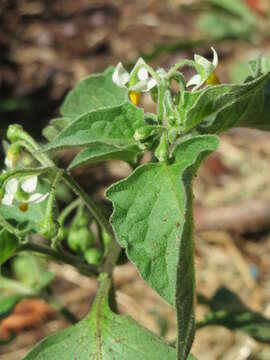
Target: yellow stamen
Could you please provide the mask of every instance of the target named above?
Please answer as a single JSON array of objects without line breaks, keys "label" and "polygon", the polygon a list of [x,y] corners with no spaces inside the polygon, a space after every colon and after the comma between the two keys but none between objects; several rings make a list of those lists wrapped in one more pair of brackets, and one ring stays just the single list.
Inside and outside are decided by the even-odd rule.
[{"label": "yellow stamen", "polygon": [[26,203],[21,203],[19,206],[20,211],[25,212],[28,210],[28,204]]},{"label": "yellow stamen", "polygon": [[130,91],[129,94],[130,101],[135,105],[137,106],[139,104],[141,97],[141,93],[136,91]]},{"label": "yellow stamen", "polygon": [[220,81],[216,73],[214,71],[208,78],[206,82],[209,85],[219,85],[220,83]]}]

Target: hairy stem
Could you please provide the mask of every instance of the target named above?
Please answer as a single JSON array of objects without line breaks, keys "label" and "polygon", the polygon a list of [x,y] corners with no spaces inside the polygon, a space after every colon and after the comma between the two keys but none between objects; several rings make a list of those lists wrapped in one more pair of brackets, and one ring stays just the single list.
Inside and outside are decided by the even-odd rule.
[{"label": "hairy stem", "polygon": [[67,253],[62,253],[58,251],[56,251],[48,247],[32,243],[26,243],[18,247],[17,252],[30,251],[31,251],[45,255],[50,257],[56,260],[63,262],[72,266],[78,269],[83,273],[88,276],[92,277],[98,275],[99,271],[98,270],[95,266],[87,264],[76,257]]}]

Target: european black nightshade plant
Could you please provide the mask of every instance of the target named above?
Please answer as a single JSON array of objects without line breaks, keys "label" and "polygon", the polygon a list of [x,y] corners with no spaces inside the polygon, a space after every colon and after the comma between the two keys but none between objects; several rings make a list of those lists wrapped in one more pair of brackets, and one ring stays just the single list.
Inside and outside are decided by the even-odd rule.
[{"label": "european black nightshade plant", "polygon": [[[1,195],[0,216],[0,260],[1,264],[14,255],[23,252],[41,253],[49,258],[71,264],[87,276],[98,277],[99,289],[90,313],[84,320],[42,341],[23,359],[81,359],[120,359],[137,360],[192,359],[190,352],[195,333],[195,284],[192,201],[192,182],[201,161],[218,148],[218,133],[236,126],[243,126],[269,130],[269,71],[262,67],[263,59],[250,62],[251,76],[242,84],[220,84],[215,72],[218,62],[217,52],[213,49],[213,62],[195,54],[194,60],[182,60],[169,70],[153,69],[140,58],[129,74],[120,62],[115,69],[110,67],[101,74],[92,75],[80,82],[67,96],[61,108],[61,117],[53,120],[43,133],[49,143],[42,147],[18,125],[10,125],[6,136],[10,144],[6,146],[6,168],[0,176]],[[137,267],[144,280],[175,309],[177,321],[177,341],[172,346],[142,327],[130,318],[117,314],[111,294],[112,273],[119,257],[121,247],[125,249],[128,257]],[[134,169],[130,176],[109,187],[105,195],[113,204],[113,212],[109,220],[107,210],[94,201],[72,177],[70,170],[82,166],[114,159],[126,161]],[[197,324],[198,328],[211,324],[219,324],[234,329],[239,328],[260,341],[270,342],[270,322],[238,302],[238,307],[231,309],[229,304],[217,304],[217,296],[210,300],[202,299],[211,309],[209,316]],[[23,287],[15,281],[1,276],[0,287],[14,290],[11,296],[1,296],[0,301],[0,318],[7,316],[22,297],[41,297],[54,304],[50,287],[52,275],[48,274],[34,287]],[[51,156],[57,149],[76,147],[82,148],[66,170],[59,168]],[[57,189],[64,184],[74,193],[75,199],[59,213],[57,205]],[[141,93],[149,91],[157,108],[156,114],[145,113],[139,105]],[[197,72],[191,79],[186,80],[180,68],[187,65]],[[140,164],[145,150],[152,152],[152,162]],[[73,322],[77,321],[68,310],[57,306]],[[178,92],[172,91],[172,82],[178,83]],[[40,233],[46,240],[40,242],[34,233]]]}]

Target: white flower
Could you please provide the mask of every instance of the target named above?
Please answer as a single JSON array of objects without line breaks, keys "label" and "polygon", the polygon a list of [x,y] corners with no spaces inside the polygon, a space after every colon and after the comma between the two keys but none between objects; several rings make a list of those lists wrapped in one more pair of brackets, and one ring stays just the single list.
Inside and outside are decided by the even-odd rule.
[{"label": "white flower", "polygon": [[197,70],[199,73],[195,75],[188,81],[187,86],[187,87],[195,85],[194,89],[192,90],[196,90],[206,82],[209,77],[213,74],[218,64],[218,56],[216,51],[212,46],[211,49],[213,52],[213,61],[211,62],[205,58],[201,56],[196,54],[194,55],[194,59],[195,63],[199,65]]},{"label": "white flower", "polygon": [[[15,202],[21,209],[20,205],[25,205],[22,208],[23,211],[26,211],[28,207],[27,205],[32,203],[36,204],[42,202],[48,197],[49,193],[43,194],[35,192],[37,185],[38,180],[37,176],[32,176],[25,180],[20,183],[17,178],[13,178],[8,181],[5,188],[5,193],[1,203],[5,205],[12,206]],[[23,195],[23,199],[18,199],[18,193]]]},{"label": "white flower", "polygon": [[131,72],[129,74],[123,66],[121,62],[118,63],[113,74],[112,79],[114,83],[120,87],[126,87],[129,91],[144,92],[148,91],[153,88],[156,84],[156,80],[149,76],[149,72],[145,69],[144,65],[146,65],[143,59],[140,57]]}]

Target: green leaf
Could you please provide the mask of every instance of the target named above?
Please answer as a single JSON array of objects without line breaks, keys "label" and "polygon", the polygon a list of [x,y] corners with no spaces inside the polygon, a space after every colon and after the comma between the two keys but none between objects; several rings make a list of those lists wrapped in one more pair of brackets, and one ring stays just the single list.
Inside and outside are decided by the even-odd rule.
[{"label": "green leaf", "polygon": [[239,330],[245,332],[259,342],[270,343],[270,320],[264,317],[258,313],[253,311],[246,306],[235,293],[226,288],[220,288],[208,303],[212,310],[202,321],[197,324],[197,328],[200,328],[211,325],[220,325],[232,330]]},{"label": "green leaf", "polygon": [[14,295],[9,295],[1,296],[0,299],[0,320],[4,319],[12,313],[15,307],[18,302],[25,298],[25,295],[16,294]]},{"label": "green leaf", "polygon": [[248,7],[244,0],[236,0],[238,1],[232,0],[211,0],[211,4],[216,6],[227,11],[232,14],[241,18],[244,18],[246,21],[253,22],[255,21],[255,16],[252,12]]},{"label": "green leaf", "polygon": [[244,39],[249,40],[252,38],[254,27],[252,23],[248,21],[234,17],[228,14],[220,14],[220,12],[214,10],[201,15],[198,19],[198,28],[205,33],[209,35],[212,39],[216,40],[235,39]]},{"label": "green leaf", "polygon": [[165,299],[176,307],[178,322],[178,343],[179,359],[186,358],[192,344],[194,333],[194,278],[193,247],[192,233],[193,229],[192,202],[192,180],[199,164],[205,156],[217,148],[218,142],[216,136],[198,136],[185,140],[177,145],[173,153],[174,160],[168,164],[164,162],[147,164],[139,167],[127,178],[111,186],[108,190],[106,195],[113,202],[114,210],[111,221],[118,240],[122,247],[126,248],[129,259],[136,264],[143,278]]},{"label": "green leaf", "polygon": [[133,137],[136,130],[144,125],[144,119],[143,110],[130,104],[132,103],[127,102],[121,105],[89,112],[76,119],[72,124],[59,134],[57,138],[44,149],[47,150],[51,150],[65,147],[80,146],[87,146],[100,143],[121,148],[136,146],[136,143]]},{"label": "green leaf", "polygon": [[[208,133],[215,133],[227,130],[232,127],[237,127],[241,126],[259,128],[269,128],[270,126],[267,120],[262,123],[261,118],[265,101],[266,86],[270,73],[267,73],[255,79],[242,84],[227,84],[215,86],[209,86],[199,91],[200,95],[194,98],[193,106],[189,106],[182,117],[185,131],[188,131],[196,126],[199,132]],[[180,102],[179,109],[180,110],[182,104]]]},{"label": "green leaf", "polygon": [[101,74],[94,74],[79,82],[76,86],[67,96],[60,110],[62,115],[69,118],[74,118],[91,111],[119,105],[128,100],[128,92],[126,88],[118,87],[112,80],[112,75],[115,68],[110,67]]},{"label": "green leaf", "polygon": [[109,289],[106,284],[106,288],[102,288],[99,292],[97,297],[87,318],[73,326],[50,336],[37,345],[29,354],[24,357],[24,360],[41,360],[45,359],[56,360],[76,359],[83,360],[98,359],[111,360],[115,359],[142,360],[150,360],[154,359],[159,360],[174,360],[176,357],[176,350],[161,339],[138,324],[129,317],[117,315],[110,310],[106,297]]},{"label": "green leaf", "polygon": [[0,265],[2,264],[11,257],[13,256],[16,250],[19,245],[19,241],[17,237],[13,234],[12,234],[5,229],[0,230]]},{"label": "green leaf", "polygon": [[70,170],[78,167],[95,163],[103,161],[114,160],[121,160],[133,163],[136,161],[138,154],[138,147],[127,147],[123,149],[120,149],[114,146],[105,144],[93,144],[88,147],[80,152],[73,160],[69,167]]},{"label": "green leaf", "polygon": [[48,127],[43,130],[43,135],[51,142],[57,135],[61,131],[79,117],[84,114],[91,111],[119,105],[128,100],[128,93],[127,89],[118,87],[112,80],[113,67],[110,67],[101,74],[93,74],[82,80],[76,85],[74,89],[69,92],[60,110],[62,118],[53,119]]}]

